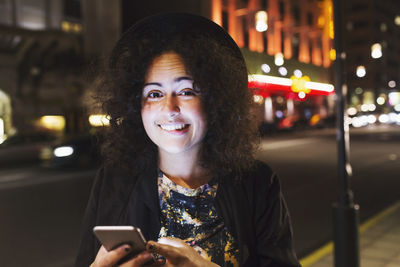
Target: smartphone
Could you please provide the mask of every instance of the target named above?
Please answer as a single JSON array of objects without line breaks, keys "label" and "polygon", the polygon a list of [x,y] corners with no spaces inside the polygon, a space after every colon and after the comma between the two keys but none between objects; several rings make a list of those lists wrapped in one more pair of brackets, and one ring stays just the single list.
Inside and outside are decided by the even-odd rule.
[{"label": "smartphone", "polygon": [[112,250],[124,244],[129,244],[131,247],[131,252],[119,262],[119,264],[132,258],[138,254],[146,249],[146,241],[140,229],[136,227],[130,226],[96,226],[92,229],[95,235],[105,248],[108,251]]}]

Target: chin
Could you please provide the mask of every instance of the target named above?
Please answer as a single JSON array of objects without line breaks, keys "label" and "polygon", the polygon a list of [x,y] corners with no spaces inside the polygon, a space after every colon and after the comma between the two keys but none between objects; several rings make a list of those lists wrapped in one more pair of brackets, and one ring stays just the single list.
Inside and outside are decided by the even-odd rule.
[{"label": "chin", "polygon": [[185,149],[181,147],[162,147],[159,149],[161,149],[166,152],[172,154],[177,154],[181,153],[185,151]]}]

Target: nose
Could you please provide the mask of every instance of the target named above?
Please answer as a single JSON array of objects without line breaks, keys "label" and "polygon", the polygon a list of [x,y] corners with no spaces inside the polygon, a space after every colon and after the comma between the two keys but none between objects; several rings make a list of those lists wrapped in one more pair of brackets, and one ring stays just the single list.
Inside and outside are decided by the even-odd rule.
[{"label": "nose", "polygon": [[167,96],[165,99],[164,107],[164,111],[166,112],[169,117],[173,117],[179,114],[180,113],[179,102],[179,101],[176,95],[172,94],[171,95],[167,95]]}]

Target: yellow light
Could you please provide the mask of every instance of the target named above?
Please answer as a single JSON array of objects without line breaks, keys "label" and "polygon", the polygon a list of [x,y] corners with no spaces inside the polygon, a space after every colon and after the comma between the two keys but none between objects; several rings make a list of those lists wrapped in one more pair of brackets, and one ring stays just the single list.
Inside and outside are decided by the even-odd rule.
[{"label": "yellow light", "polygon": [[39,120],[39,125],[50,130],[61,131],[65,128],[65,118],[62,116],[56,116],[49,115],[45,116],[42,116]]},{"label": "yellow light", "polygon": [[382,48],[381,44],[377,43],[376,43],[371,46],[371,57],[375,59],[382,57]]},{"label": "yellow light", "polygon": [[319,114],[315,114],[311,117],[310,121],[310,125],[312,126],[314,126],[321,120],[321,116]]},{"label": "yellow light", "polygon": [[76,23],[77,24],[73,24],[73,31],[76,33],[80,33],[82,30],[82,26],[80,24]]},{"label": "yellow light", "polygon": [[263,11],[258,11],[255,16],[256,24],[256,30],[259,32],[263,32],[267,30],[268,29],[268,25],[267,23],[268,17],[267,12]]},{"label": "yellow light", "polygon": [[5,140],[5,133],[4,126],[4,122],[2,118],[0,118],[0,144],[4,142]]},{"label": "yellow light", "polygon": [[400,15],[397,15],[394,20],[395,24],[398,26],[400,26]]},{"label": "yellow light", "polygon": [[318,18],[318,22],[316,23],[318,23],[318,27],[321,28],[323,28],[325,24],[325,18],[323,16],[319,16]]},{"label": "yellow light", "polygon": [[329,21],[329,37],[332,39],[334,39],[334,29],[333,16],[332,3],[329,3],[328,11]]},{"label": "yellow light", "polygon": [[274,57],[274,62],[276,66],[282,66],[284,63],[284,59],[283,54],[279,52],[280,53],[276,53]]},{"label": "yellow light", "polygon": [[61,27],[63,31],[68,32],[71,30],[71,25],[68,21],[64,21],[61,23]]},{"label": "yellow light", "polygon": [[[306,82],[310,81],[310,79],[308,76],[304,76],[300,78],[298,78],[295,76],[291,76],[292,83],[292,87],[291,88],[293,92],[301,92],[308,93],[312,90],[308,88],[306,86]],[[303,98],[305,97],[300,97]]]},{"label": "yellow light", "polygon": [[259,95],[253,95],[253,99],[255,103],[262,104],[263,102],[263,97]]},{"label": "yellow light", "polygon": [[332,48],[332,50],[331,48],[329,54],[330,60],[334,61],[335,59],[336,61],[336,50]]},{"label": "yellow light", "polygon": [[[273,76],[256,74],[252,75],[249,75],[248,78],[249,82],[256,82],[272,84],[280,85],[285,86],[292,86],[293,84],[293,80],[288,78],[284,78]],[[306,80],[305,81],[304,85],[307,91],[309,89],[313,90],[326,92],[330,93],[334,91],[334,87],[332,84],[315,82],[309,81],[309,77],[308,76],[304,76],[300,79]]]},{"label": "yellow light", "polygon": [[109,126],[110,124],[108,116],[103,114],[94,114],[89,116],[89,123],[94,127]]}]

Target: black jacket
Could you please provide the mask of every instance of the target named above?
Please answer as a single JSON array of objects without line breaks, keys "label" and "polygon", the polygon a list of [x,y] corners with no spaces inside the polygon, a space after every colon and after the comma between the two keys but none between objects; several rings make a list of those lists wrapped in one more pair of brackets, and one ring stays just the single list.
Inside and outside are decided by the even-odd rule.
[{"label": "black jacket", "polygon": [[[234,173],[220,179],[216,198],[216,205],[217,211],[223,218],[226,225],[239,244],[239,253],[241,266],[258,266],[279,267],[300,266],[293,248],[291,223],[286,205],[281,192],[279,179],[265,163],[257,162],[256,167],[238,179]],[[84,221],[83,235],[75,266],[88,267],[94,260],[100,245],[92,232],[93,227],[97,225],[131,225],[139,227],[147,240],[156,240],[160,229],[160,210],[158,200],[157,175],[157,168],[152,168],[135,179],[124,173],[100,169],[93,186]]]}]

